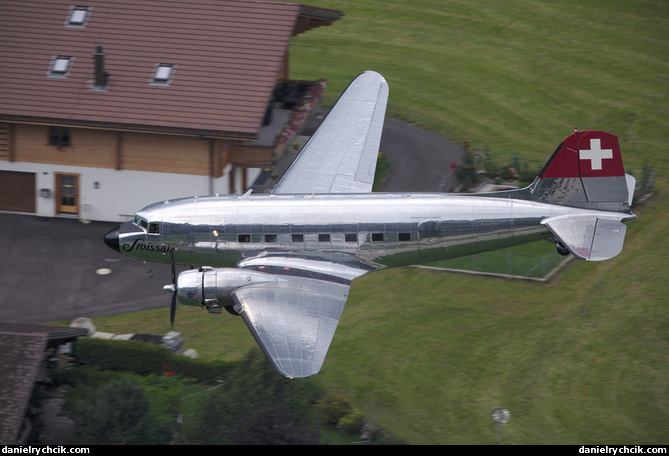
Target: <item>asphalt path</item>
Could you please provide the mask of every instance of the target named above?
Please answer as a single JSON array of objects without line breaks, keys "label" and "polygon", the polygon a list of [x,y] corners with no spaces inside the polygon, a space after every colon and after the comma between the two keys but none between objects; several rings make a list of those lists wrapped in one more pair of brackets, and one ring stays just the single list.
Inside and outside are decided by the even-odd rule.
[{"label": "asphalt path", "polygon": [[[169,265],[151,265],[126,257],[108,248],[103,242],[104,234],[118,224],[114,223],[91,222],[87,224],[71,219],[37,217],[28,215],[0,214],[0,322],[11,323],[38,324],[64,320],[72,320],[78,317],[96,317],[139,310],[163,307],[169,307],[170,295],[162,291],[162,286],[171,280]],[[109,270],[107,275],[97,274],[98,270]],[[166,322],[170,317],[166,308]]]},{"label": "asphalt path", "polygon": [[395,192],[452,192],[457,188],[458,182],[453,165],[461,165],[463,158],[464,150],[458,145],[441,136],[416,126],[392,119],[386,119],[380,145],[380,152],[387,158],[391,165],[390,174],[382,186],[380,191]]},{"label": "asphalt path", "polygon": [[[39,217],[28,215],[0,213],[0,321],[7,323],[40,324],[56,321],[69,321],[79,317],[95,317],[148,309],[165,308],[165,319],[169,319],[170,295],[162,290],[163,285],[170,283],[170,265],[149,264],[129,258],[108,248],[103,242],[103,235],[118,224],[99,222],[83,223],[76,219]],[[386,119],[380,151],[391,163],[390,174],[381,190],[403,192],[444,191],[451,190],[456,184],[451,163],[461,163],[463,150],[444,138],[417,127],[391,119]]]}]

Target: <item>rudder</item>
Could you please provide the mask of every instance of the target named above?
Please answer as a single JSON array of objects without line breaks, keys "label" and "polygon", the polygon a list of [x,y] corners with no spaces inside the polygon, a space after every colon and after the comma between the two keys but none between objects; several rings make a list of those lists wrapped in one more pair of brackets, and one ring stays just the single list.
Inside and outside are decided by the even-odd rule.
[{"label": "rudder", "polygon": [[633,192],[633,178],[625,175],[618,139],[615,135],[601,131],[590,131],[576,132],[565,139],[558,147],[551,158],[535,180],[531,187],[532,200],[581,208],[621,212],[628,212],[631,202],[631,192]]}]

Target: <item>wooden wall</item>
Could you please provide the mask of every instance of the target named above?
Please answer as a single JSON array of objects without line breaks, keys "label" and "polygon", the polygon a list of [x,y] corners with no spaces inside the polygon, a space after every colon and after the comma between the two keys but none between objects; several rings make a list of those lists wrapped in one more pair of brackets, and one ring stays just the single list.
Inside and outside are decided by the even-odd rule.
[{"label": "wooden wall", "polygon": [[210,144],[208,140],[189,137],[166,135],[157,135],[137,133],[127,133],[122,133],[120,148],[121,150],[120,169],[199,175],[210,175]]},{"label": "wooden wall", "polygon": [[241,167],[270,167],[274,165],[275,160],[274,149],[269,147],[240,145],[231,145],[229,153],[229,160],[234,166]]},{"label": "wooden wall", "polygon": [[[231,147],[235,148],[237,157],[242,158],[244,154],[239,152],[239,145],[231,145],[229,141],[219,139],[213,140],[189,136],[184,136],[76,128],[70,128],[70,146],[55,146],[49,144],[49,126],[43,125],[15,124],[10,128],[3,130],[5,139],[0,156],[0,161],[11,161],[130,170],[198,175],[220,177],[231,158],[230,153]],[[11,145],[11,151],[7,150]]]},{"label": "wooden wall", "polygon": [[115,137],[113,131],[99,131],[80,129],[71,129],[71,146],[58,147],[49,144],[49,127],[40,125],[27,125],[15,124],[12,133],[13,161],[95,167],[114,168],[115,164]]}]

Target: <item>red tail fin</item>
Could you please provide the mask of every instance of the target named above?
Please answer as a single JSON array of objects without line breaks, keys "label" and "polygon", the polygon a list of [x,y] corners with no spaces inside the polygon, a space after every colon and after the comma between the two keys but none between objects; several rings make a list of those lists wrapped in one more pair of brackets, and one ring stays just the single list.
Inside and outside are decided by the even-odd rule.
[{"label": "red tail fin", "polygon": [[628,211],[631,203],[631,195],[634,189],[633,178],[626,178],[617,136],[601,131],[583,131],[572,134],[562,142],[535,181],[531,187],[532,199],[545,202],[583,208],[616,211]]},{"label": "red tail fin", "polygon": [[605,177],[620,176],[625,175],[618,139],[615,135],[601,131],[584,131],[575,133],[566,138],[558,148],[539,176],[541,178]]}]

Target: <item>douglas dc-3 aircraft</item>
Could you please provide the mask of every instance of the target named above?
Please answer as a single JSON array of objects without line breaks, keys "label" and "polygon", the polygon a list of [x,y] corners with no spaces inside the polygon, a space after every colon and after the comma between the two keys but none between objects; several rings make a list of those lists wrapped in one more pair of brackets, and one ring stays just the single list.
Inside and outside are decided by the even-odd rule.
[{"label": "douglas dc-3 aircraft", "polygon": [[[478,194],[415,193],[371,193],[389,89],[384,77],[370,70],[356,77],[271,193],[192,197],[155,203],[139,211],[133,219],[108,232],[104,239],[108,246],[135,259],[172,264],[172,283],[164,288],[172,293],[171,318],[173,322],[177,298],[184,305],[200,306],[212,313],[220,313],[222,309],[241,316],[275,370],[288,378],[305,377],[319,372],[335,332],[353,279],[380,268],[420,264],[545,239],[555,244],[559,253],[593,261],[609,259],[621,252],[626,228],[622,222],[636,217],[630,210],[635,178],[625,174],[617,137],[601,131],[577,131],[564,140],[529,188]],[[195,267],[180,273],[175,281],[175,263]]]}]

